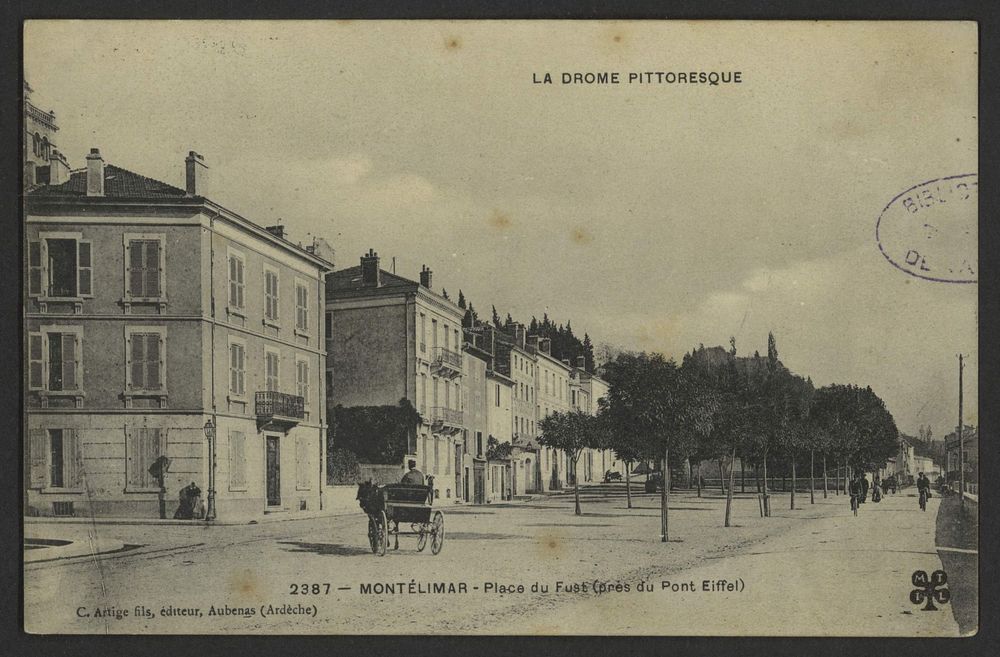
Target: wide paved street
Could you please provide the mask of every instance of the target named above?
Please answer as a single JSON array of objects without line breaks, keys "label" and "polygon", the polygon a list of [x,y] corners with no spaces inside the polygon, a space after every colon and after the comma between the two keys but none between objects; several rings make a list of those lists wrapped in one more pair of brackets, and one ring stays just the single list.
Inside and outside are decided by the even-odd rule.
[{"label": "wide paved street", "polygon": [[[416,551],[414,537],[401,537],[399,551],[373,557],[367,545],[366,519],[362,514],[237,526],[29,524],[28,534],[56,538],[115,540],[137,547],[113,554],[28,564],[25,570],[25,628],[33,632],[154,633],[245,633],[720,634],[896,636],[958,636],[952,604],[939,605],[939,611],[923,611],[909,600],[912,573],[943,568],[937,546],[934,527],[941,500],[933,497],[925,513],[907,493],[864,505],[854,518],[845,496],[817,497],[816,505],[800,492],[796,511],[789,510],[787,493],[772,495],[773,517],[760,519],[755,495],[736,496],[733,527],[723,528],[724,500],[716,489],[700,498],[687,490],[671,495],[670,542],[660,543],[658,497],[635,494],[633,510],[626,510],[623,487],[585,489],[581,518],[572,514],[572,495],[547,496],[531,502],[481,507],[445,506],[447,537],[440,555]],[[974,572],[948,572],[952,593],[976,591]]]}]

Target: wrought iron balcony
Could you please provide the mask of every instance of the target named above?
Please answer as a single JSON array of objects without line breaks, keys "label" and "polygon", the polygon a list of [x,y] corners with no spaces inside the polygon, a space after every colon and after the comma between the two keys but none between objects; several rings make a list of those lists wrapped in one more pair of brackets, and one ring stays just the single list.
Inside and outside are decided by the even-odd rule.
[{"label": "wrought iron balcony", "polygon": [[438,427],[445,430],[460,431],[463,427],[463,412],[459,410],[439,406],[432,409],[432,426]]},{"label": "wrought iron balcony", "polygon": [[433,361],[433,368],[440,373],[446,376],[455,376],[461,374],[462,370],[462,354],[440,347],[435,350]]},{"label": "wrought iron balcony", "polygon": [[305,414],[303,397],[275,391],[256,391],[255,396],[255,413],[257,417],[258,428],[278,428],[286,430],[296,425],[300,420],[304,419]]}]

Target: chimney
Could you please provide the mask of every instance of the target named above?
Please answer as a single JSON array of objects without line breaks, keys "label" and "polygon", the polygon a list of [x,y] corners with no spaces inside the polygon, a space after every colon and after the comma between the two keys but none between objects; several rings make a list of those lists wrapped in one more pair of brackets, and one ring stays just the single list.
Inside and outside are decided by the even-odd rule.
[{"label": "chimney", "polygon": [[57,150],[53,150],[50,159],[49,185],[58,185],[66,182],[69,178],[69,174],[70,168],[64,155]]},{"label": "chimney", "polygon": [[576,367],[579,369],[585,369],[586,365],[586,359],[584,355],[580,355],[576,357]]},{"label": "chimney", "polygon": [[92,148],[86,158],[87,164],[87,175],[86,182],[87,196],[104,196],[104,162],[101,156],[98,148]]},{"label": "chimney", "polygon": [[427,267],[426,265],[422,265],[422,269],[420,273],[420,285],[429,289],[432,287],[432,270]]},{"label": "chimney", "polygon": [[551,354],[551,339],[546,337],[541,339],[540,337],[538,346],[540,351],[546,354]]},{"label": "chimney", "polygon": [[363,285],[378,287],[381,285],[381,271],[379,265],[379,255],[370,248],[369,252],[360,258]]},{"label": "chimney", "polygon": [[208,173],[209,167],[205,164],[204,159],[201,155],[192,150],[185,159],[186,189],[187,196],[199,196],[203,197],[207,196],[208,186]]},{"label": "chimney", "polygon": [[524,324],[517,323],[515,326],[515,335],[516,341],[519,347],[525,348],[526,344],[526,330]]},{"label": "chimney", "polygon": [[265,230],[275,236],[281,239],[285,239],[285,233],[283,225],[281,223],[271,226],[265,227]]},{"label": "chimney", "polygon": [[539,336],[535,335],[528,335],[526,339],[527,346],[533,347],[537,349],[539,341]]}]

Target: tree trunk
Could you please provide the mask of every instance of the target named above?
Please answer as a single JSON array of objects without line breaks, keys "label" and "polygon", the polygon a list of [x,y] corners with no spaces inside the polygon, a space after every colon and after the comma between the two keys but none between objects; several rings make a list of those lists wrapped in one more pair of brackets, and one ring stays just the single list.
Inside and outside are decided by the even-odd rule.
[{"label": "tree trunk", "polygon": [[665,448],[662,472],[662,481],[663,487],[661,495],[661,527],[662,533],[661,538],[661,542],[668,542],[668,508],[669,486],[669,448]]},{"label": "tree trunk", "polygon": [[768,493],[767,468],[767,459],[765,454],[763,461],[763,491],[762,495],[765,518],[770,516]]},{"label": "tree trunk", "polygon": [[824,453],[822,462],[823,470],[823,494],[825,500],[828,496],[828,484],[827,471],[826,456]]},{"label": "tree trunk", "polygon": [[626,470],[625,474],[626,488],[627,506],[628,510],[632,508],[631,488],[630,483],[630,472],[631,468],[629,463],[623,461]]},{"label": "tree trunk", "polygon": [[[745,459],[741,454],[741,493],[745,493]],[[735,449],[734,452],[735,455]]]},{"label": "tree trunk", "polygon": [[697,495],[699,498],[702,497],[702,491],[701,468],[701,462],[699,459],[698,470],[696,475],[697,481]]},{"label": "tree trunk", "polygon": [[791,475],[791,486],[790,509],[795,510],[796,483],[796,461],[793,454],[791,461],[792,470]]},{"label": "tree trunk", "polygon": [[814,493],[815,489],[814,456],[814,450],[811,450],[810,455],[810,504],[815,504],[815,497]]},{"label": "tree trunk", "polygon": [[727,492],[725,518],[725,527],[730,527],[731,511],[734,483],[734,470],[736,451],[734,446],[732,450],[732,455],[730,463],[730,473],[729,478],[730,480]]},{"label": "tree trunk", "polygon": [[690,491],[693,487],[693,462],[689,457],[688,461],[689,469],[689,476],[687,489]]},{"label": "tree trunk", "polygon": [[720,474],[720,488],[721,492],[725,493],[726,491],[724,470],[722,460],[721,458],[718,463],[719,470]]},{"label": "tree trunk", "polygon": [[575,508],[575,515],[579,516],[582,515],[579,493],[579,482],[578,463],[579,455],[573,459],[574,473],[574,486]]}]

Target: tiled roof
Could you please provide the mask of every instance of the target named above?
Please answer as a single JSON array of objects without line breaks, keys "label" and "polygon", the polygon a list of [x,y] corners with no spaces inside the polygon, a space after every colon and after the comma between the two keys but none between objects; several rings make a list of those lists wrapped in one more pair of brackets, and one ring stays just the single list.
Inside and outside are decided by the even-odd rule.
[{"label": "tiled roof", "polygon": [[[359,265],[330,273],[327,278],[327,289],[338,289],[340,290],[373,288],[362,283],[361,265]],[[408,287],[418,286],[417,282],[393,274],[381,269],[381,288]]]},{"label": "tiled roof", "polygon": [[[104,198],[141,199],[183,198],[187,195],[184,190],[160,181],[143,176],[108,163],[104,168]],[[87,197],[86,181],[87,175],[86,169],[72,171],[69,180],[59,185],[41,185],[29,191],[27,196],[36,197]]]}]

